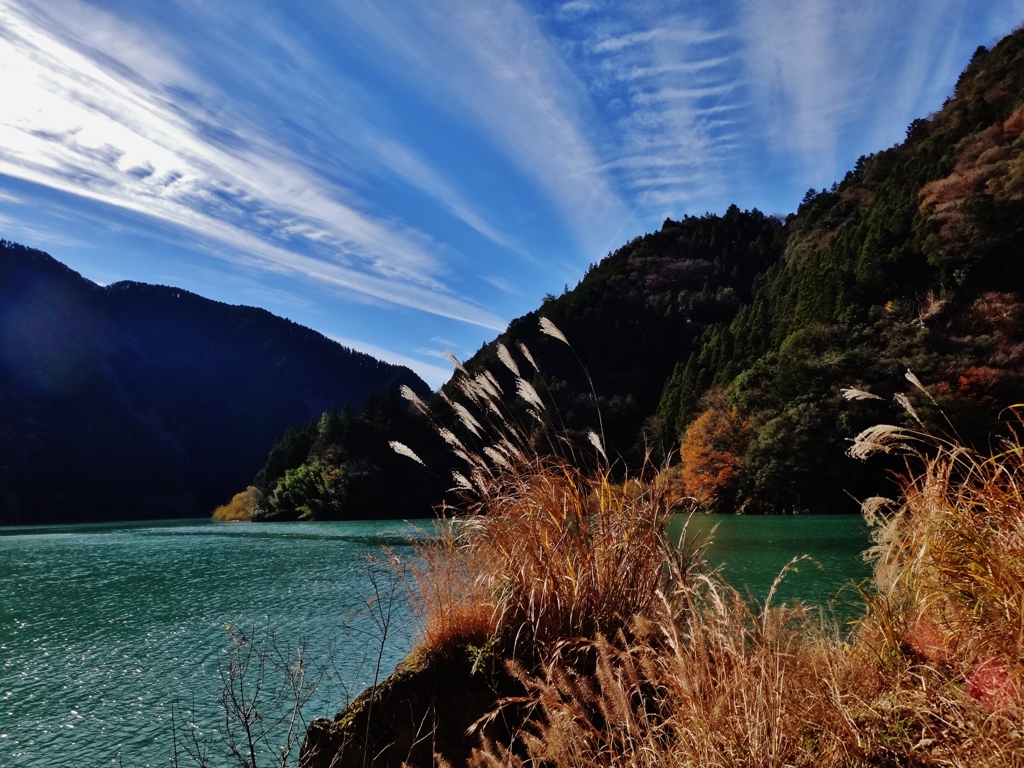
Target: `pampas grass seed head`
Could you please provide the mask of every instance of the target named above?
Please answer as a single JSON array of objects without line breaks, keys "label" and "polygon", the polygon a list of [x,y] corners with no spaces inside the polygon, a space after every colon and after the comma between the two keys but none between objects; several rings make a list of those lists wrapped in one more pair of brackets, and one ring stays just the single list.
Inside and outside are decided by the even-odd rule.
[{"label": "pampas grass seed head", "polygon": [[570,344],[564,335],[554,324],[551,320],[545,317],[540,317],[540,328],[543,333],[559,340],[568,345]]},{"label": "pampas grass seed head", "polygon": [[396,453],[411,459],[424,466],[426,466],[422,459],[413,451],[409,447],[398,441],[390,441],[389,444],[392,450]]},{"label": "pampas grass seed head", "polygon": [[514,375],[518,377],[520,376],[520,372],[519,368],[508,349],[504,344],[499,342],[496,346],[498,358]]},{"label": "pampas grass seed head", "polygon": [[520,351],[536,372],[539,372],[539,368],[532,355],[529,350],[523,342],[518,342],[518,347]]},{"label": "pampas grass seed head", "polygon": [[410,402],[421,414],[427,414],[427,406],[416,394],[411,388],[406,385],[402,385],[400,388],[400,394],[402,398]]},{"label": "pampas grass seed head", "polygon": [[879,424],[865,429],[854,438],[854,444],[848,449],[847,454],[852,457],[863,460],[877,453],[891,453],[895,450],[907,450],[906,440],[912,435],[906,430],[894,425]]},{"label": "pampas grass seed head", "polygon": [[538,411],[544,411],[544,405],[539,395],[531,384],[522,378],[517,378],[516,383],[517,393],[529,404],[535,406]]},{"label": "pampas grass seed head", "polygon": [[468,375],[468,372],[463,365],[450,349],[446,349],[444,353],[446,360],[456,369],[466,375]]},{"label": "pampas grass seed head", "polygon": [[840,393],[847,401],[858,400],[874,399],[877,400],[884,400],[884,398],[866,391],[851,387],[841,389]]}]

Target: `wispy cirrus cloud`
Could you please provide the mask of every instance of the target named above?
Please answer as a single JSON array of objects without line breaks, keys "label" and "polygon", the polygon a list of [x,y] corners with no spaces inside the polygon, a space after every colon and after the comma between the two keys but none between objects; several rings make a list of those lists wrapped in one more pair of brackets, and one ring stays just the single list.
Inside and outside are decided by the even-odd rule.
[{"label": "wispy cirrus cloud", "polygon": [[860,3],[837,11],[833,4],[822,0],[784,0],[771,6],[747,0],[741,13],[746,51],[747,76],[755,83],[756,108],[760,111],[766,136],[776,149],[788,154],[808,167],[827,168],[834,174],[840,132],[864,96],[859,91],[867,81],[851,64],[863,61],[863,46],[870,44],[866,33],[880,25],[883,10],[878,3]]},{"label": "wispy cirrus cloud", "polygon": [[[839,176],[851,165],[850,146],[860,146],[862,151],[876,151],[902,138],[902,127],[939,106],[939,101],[966,63],[965,53],[973,48],[963,37],[978,34],[973,24],[980,16],[975,5],[954,0],[904,3],[875,0],[839,6],[827,0],[781,0],[770,5],[753,0],[742,0],[740,13],[748,89],[754,101],[754,116],[772,151],[798,166],[799,173],[820,183]],[[1024,3],[1014,0],[1018,13],[1024,15]]]},{"label": "wispy cirrus cloud", "polygon": [[[446,269],[429,236],[361,209],[355,196],[320,179],[304,160],[260,130],[257,122],[231,122],[231,99],[199,79],[166,52],[142,51],[139,31],[87,6],[68,2],[59,21],[40,8],[28,3],[0,8],[0,96],[5,106],[0,122],[0,172],[160,219],[226,246],[218,254],[255,269],[296,276],[379,301],[389,302],[495,329],[505,325],[496,315],[457,296],[444,282]],[[221,102],[220,115],[202,105]]]},{"label": "wispy cirrus cloud", "polygon": [[386,137],[371,137],[366,141],[383,164],[410,184],[425,192],[444,206],[454,215],[491,241],[533,262],[535,258],[517,241],[488,222],[441,174],[404,146]]},{"label": "wispy cirrus cloud", "polygon": [[567,14],[556,9],[553,23],[571,44],[567,48],[578,71],[587,72],[590,94],[610,129],[602,144],[603,169],[611,173],[617,188],[629,193],[628,202],[641,221],[650,221],[685,210],[692,200],[712,197],[723,190],[722,167],[728,160],[729,148],[722,140],[723,132],[734,122],[731,113],[742,108],[745,97],[735,78],[741,62],[735,50],[735,33],[728,20],[697,13],[684,13],[660,3],[626,7],[607,3],[591,6],[569,15],[570,23],[558,24]]},{"label": "wispy cirrus cloud", "polygon": [[472,122],[547,195],[548,204],[557,209],[585,249],[592,249],[614,221],[614,226],[627,215],[627,208],[600,169],[601,160],[585,127],[592,123],[586,89],[536,23],[534,15],[517,3],[494,0],[441,0],[435,3],[401,2],[380,6],[345,4],[344,13],[388,49],[388,60],[403,76],[412,77],[432,94],[439,105]]}]

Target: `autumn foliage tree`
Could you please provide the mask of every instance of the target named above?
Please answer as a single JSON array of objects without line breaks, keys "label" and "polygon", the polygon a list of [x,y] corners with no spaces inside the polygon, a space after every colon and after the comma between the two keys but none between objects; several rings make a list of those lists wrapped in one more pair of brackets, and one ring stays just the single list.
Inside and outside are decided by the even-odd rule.
[{"label": "autumn foliage tree", "polygon": [[736,407],[730,405],[724,393],[715,391],[703,398],[704,411],[687,428],[680,450],[683,483],[686,493],[707,509],[718,508],[730,498],[743,465],[743,456],[749,441],[749,424]]}]

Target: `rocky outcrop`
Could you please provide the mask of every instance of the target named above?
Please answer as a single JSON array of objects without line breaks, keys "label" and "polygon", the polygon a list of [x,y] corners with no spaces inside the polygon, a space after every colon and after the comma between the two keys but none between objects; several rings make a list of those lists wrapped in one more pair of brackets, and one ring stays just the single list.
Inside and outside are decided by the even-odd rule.
[{"label": "rocky outcrop", "polygon": [[444,655],[413,655],[401,664],[389,678],[377,686],[366,690],[332,720],[317,717],[310,725],[300,755],[300,768],[396,768],[405,765],[414,768],[433,768],[436,755],[453,767],[465,765],[482,736],[507,745],[524,723],[524,711],[506,699],[523,696],[523,688],[496,658],[484,658],[465,651]]}]

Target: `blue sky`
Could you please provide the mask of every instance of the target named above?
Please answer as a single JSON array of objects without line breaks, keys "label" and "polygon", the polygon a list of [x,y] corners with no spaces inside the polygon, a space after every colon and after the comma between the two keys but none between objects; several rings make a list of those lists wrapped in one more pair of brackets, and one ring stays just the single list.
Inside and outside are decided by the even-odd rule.
[{"label": "blue sky", "polygon": [[549,294],[574,286],[590,263],[669,217],[722,211],[731,203],[775,213],[792,212],[808,188],[831,185],[862,155],[902,141],[908,122],[938,110],[977,45],[990,45],[1024,21],[1024,0],[694,0],[683,2],[452,0],[102,0],[0,0],[0,236],[41,248],[98,283],[127,279],[175,285],[221,301],[261,306],[385,359],[410,365],[435,388],[447,378],[446,347],[465,358]]}]

